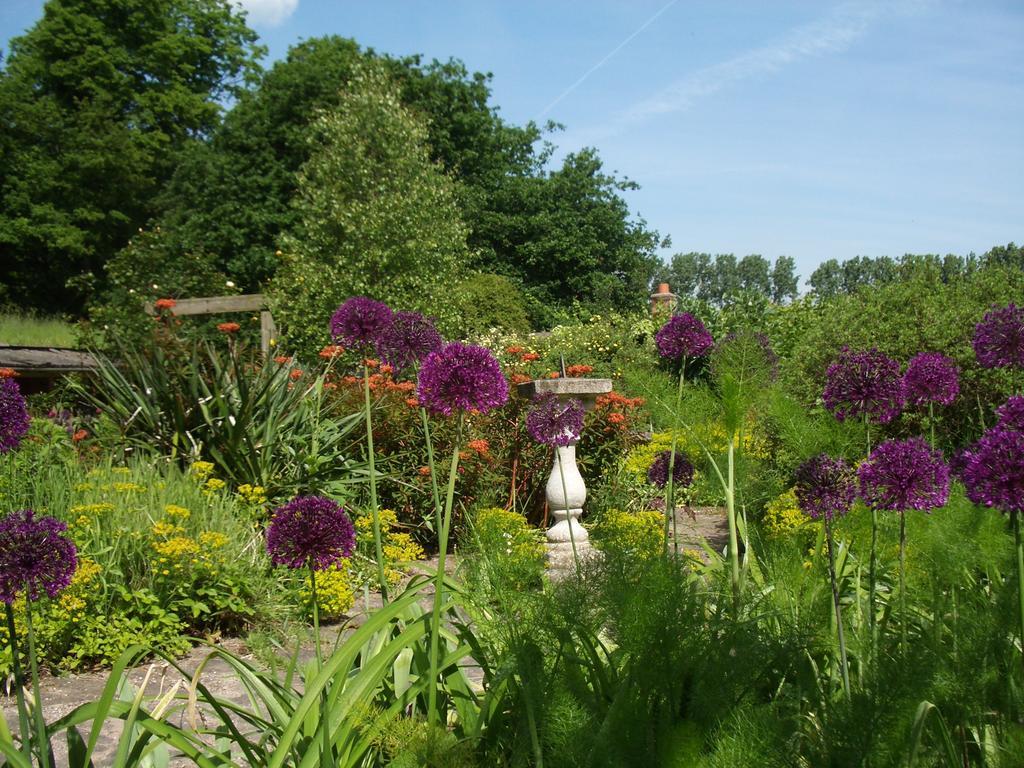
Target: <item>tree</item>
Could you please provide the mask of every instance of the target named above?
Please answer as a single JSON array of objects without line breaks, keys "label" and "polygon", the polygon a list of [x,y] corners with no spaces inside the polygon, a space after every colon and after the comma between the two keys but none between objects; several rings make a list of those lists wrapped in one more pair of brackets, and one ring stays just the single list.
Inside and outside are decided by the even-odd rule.
[{"label": "tree", "polygon": [[737,277],[742,290],[760,294],[766,297],[770,296],[771,291],[770,280],[770,264],[762,255],[752,254],[743,257],[737,266]]},{"label": "tree", "polygon": [[707,293],[707,288],[711,280],[711,258],[709,254],[703,253],[690,252],[673,254],[668,269],[662,272],[663,278],[668,281],[673,292],[680,296],[698,297]]},{"label": "tree", "polygon": [[784,255],[777,258],[773,267],[771,275],[771,300],[777,304],[781,304],[788,300],[795,300],[798,295],[798,277],[795,272],[795,262],[793,258]]},{"label": "tree", "polygon": [[255,73],[261,51],[236,6],[226,0],[48,0],[41,20],[25,35],[12,41],[10,55],[0,76],[0,132],[4,137],[0,154],[0,278],[21,303],[49,310],[80,310],[85,292],[101,278],[103,265],[155,211],[153,197],[172,174],[184,149],[216,128],[224,101],[234,97]]},{"label": "tree", "polygon": [[838,295],[842,292],[842,269],[837,259],[829,259],[820,264],[811,275],[808,281],[812,290],[819,299],[826,299]]},{"label": "tree", "polygon": [[714,259],[713,276],[713,284],[711,300],[719,306],[725,304],[729,298],[736,295],[740,289],[740,281],[736,257],[732,254],[717,254]]},{"label": "tree", "polygon": [[292,349],[309,356],[327,341],[326,329],[332,311],[348,297],[360,294],[383,300],[397,308],[417,310],[437,316],[443,330],[455,326],[452,289],[464,272],[468,256],[465,227],[460,218],[454,182],[431,160],[426,124],[400,103],[399,90],[382,64],[368,61],[355,69],[336,109],[321,114],[313,124],[312,155],[300,172],[296,202],[297,226],[282,239],[283,260],[269,286],[272,305],[285,330],[285,340]]}]

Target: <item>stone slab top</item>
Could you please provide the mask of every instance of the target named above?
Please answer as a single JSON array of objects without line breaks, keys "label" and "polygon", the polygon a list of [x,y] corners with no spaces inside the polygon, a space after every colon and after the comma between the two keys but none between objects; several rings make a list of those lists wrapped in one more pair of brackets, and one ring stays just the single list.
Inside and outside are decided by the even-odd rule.
[{"label": "stone slab top", "polygon": [[613,388],[612,379],[579,378],[568,377],[564,378],[534,380],[517,385],[518,396],[530,399],[537,395],[550,394],[569,397],[593,397],[611,392]]}]

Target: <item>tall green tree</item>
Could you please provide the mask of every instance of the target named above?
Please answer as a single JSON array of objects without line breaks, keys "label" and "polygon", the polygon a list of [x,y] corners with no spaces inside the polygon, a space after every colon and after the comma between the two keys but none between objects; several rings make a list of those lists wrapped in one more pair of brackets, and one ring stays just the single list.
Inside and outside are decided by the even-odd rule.
[{"label": "tall green tree", "polygon": [[257,71],[261,51],[237,6],[227,0],[47,0],[42,18],[27,34],[12,41],[10,53],[0,77],[0,281],[20,303],[48,310],[80,311],[88,290],[103,277],[103,265],[155,212],[154,199],[190,144],[210,134],[219,122],[223,103],[236,96]]},{"label": "tall green tree", "polygon": [[460,218],[455,183],[430,156],[429,134],[423,120],[401,104],[399,88],[380,62],[365,62],[354,71],[336,109],[321,114],[313,124],[311,159],[301,168],[296,204],[297,226],[282,238],[282,262],[270,284],[272,305],[291,349],[310,355],[327,341],[327,327],[332,311],[349,296],[364,295],[388,302],[397,308],[418,310],[438,317],[442,328],[456,325],[451,289],[464,273],[467,264],[466,229]]},{"label": "tall green tree", "polygon": [[770,296],[773,302],[780,304],[788,300],[795,300],[799,294],[798,285],[799,278],[795,271],[795,262],[792,257],[783,255],[777,258],[771,271],[771,292]]},{"label": "tall green tree", "polygon": [[741,290],[757,293],[767,297],[771,294],[770,275],[771,264],[762,256],[757,254],[753,254],[742,257],[737,266],[737,274]]}]

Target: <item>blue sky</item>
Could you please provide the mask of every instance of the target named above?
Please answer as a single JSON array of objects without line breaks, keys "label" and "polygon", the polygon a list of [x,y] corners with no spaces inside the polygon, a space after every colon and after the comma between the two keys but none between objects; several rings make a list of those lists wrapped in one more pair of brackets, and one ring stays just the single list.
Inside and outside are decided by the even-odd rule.
[{"label": "blue sky", "polygon": [[[554,119],[567,127],[552,137],[563,152],[596,145],[607,167],[641,184],[640,191],[626,193],[631,209],[673,242],[664,255],[687,250],[793,256],[804,279],[823,259],[929,252],[965,254],[1024,237],[1024,3],[893,0],[889,2],[692,2],[688,0],[519,0],[506,2],[423,0],[242,0],[273,61],[298,39],[337,33],[384,52],[462,59],[470,69],[493,72],[493,101],[511,122]],[[0,39],[8,40],[41,16],[42,0],[0,1]]]}]

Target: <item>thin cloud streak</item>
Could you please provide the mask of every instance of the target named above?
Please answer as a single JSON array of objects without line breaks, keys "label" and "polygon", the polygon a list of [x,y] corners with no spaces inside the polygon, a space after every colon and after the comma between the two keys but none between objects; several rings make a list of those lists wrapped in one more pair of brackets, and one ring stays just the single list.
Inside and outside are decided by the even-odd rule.
[{"label": "thin cloud streak", "polygon": [[679,0],[671,0],[636,30],[621,42],[550,103],[542,109],[535,119],[538,121],[546,115],[558,104],[568,96],[594,73],[606,63],[661,16],[671,7],[676,4]]}]

